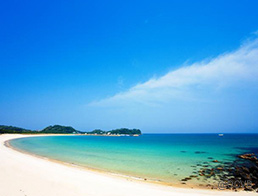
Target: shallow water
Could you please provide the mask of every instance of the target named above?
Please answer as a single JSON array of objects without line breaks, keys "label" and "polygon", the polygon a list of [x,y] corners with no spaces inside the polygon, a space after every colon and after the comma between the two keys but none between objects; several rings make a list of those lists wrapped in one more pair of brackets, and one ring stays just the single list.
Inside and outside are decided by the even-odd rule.
[{"label": "shallow water", "polygon": [[[258,134],[225,134],[222,138],[215,134],[144,134],[139,137],[114,137],[82,136],[57,136],[37,137],[21,138],[9,141],[13,147],[38,155],[66,162],[111,172],[145,178],[149,180],[156,180],[168,183],[175,183],[180,184],[182,178],[194,174],[193,166],[204,163],[212,166],[218,163],[213,163],[212,160],[218,160],[221,162],[235,161],[236,155],[251,151],[253,152],[258,150]],[[207,180],[200,178],[197,182],[196,178],[189,183],[195,184],[207,183]]]}]

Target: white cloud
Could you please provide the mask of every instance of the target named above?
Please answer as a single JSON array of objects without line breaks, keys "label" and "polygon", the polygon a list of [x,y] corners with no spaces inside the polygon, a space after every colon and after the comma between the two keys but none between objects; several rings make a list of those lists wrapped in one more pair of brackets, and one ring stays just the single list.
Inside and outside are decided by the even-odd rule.
[{"label": "white cloud", "polygon": [[258,39],[256,39],[244,44],[237,50],[232,52],[223,54],[209,61],[198,62],[169,72],[163,76],[158,78],[153,78],[145,82],[136,85],[124,92],[119,93],[111,97],[90,103],[91,106],[108,106],[139,103],[142,104],[156,104],[166,102],[174,98],[178,98],[183,99],[192,95],[195,94],[198,89],[206,88],[211,89],[222,89],[226,87],[236,86],[240,83],[251,82],[257,83],[258,79]]}]

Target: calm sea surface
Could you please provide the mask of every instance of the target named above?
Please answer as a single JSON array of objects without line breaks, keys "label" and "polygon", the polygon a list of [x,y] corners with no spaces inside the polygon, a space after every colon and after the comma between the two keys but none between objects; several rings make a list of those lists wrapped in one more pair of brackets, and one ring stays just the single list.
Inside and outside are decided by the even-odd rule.
[{"label": "calm sea surface", "polygon": [[[258,134],[226,134],[222,137],[219,137],[218,134],[144,134],[139,137],[118,137],[84,136],[56,136],[38,137],[22,138],[9,141],[13,147],[38,155],[78,165],[131,176],[145,178],[149,180],[156,180],[169,183],[176,183],[181,184],[180,180],[184,177],[198,173],[192,169],[197,167],[197,172],[200,165],[205,164],[211,166],[219,163],[212,163],[213,159],[222,162],[228,162],[236,160],[236,155],[247,152],[258,152]],[[193,184],[207,183],[207,180],[201,178],[192,180]]]}]

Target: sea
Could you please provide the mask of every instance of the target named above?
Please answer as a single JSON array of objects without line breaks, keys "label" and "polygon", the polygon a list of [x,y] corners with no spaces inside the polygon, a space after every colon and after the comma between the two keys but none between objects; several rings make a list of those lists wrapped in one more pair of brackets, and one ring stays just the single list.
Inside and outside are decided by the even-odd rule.
[{"label": "sea", "polygon": [[[88,168],[106,172],[117,175],[127,176],[144,180],[174,185],[187,185],[192,186],[197,185],[214,184],[218,182],[217,177],[207,178],[199,175],[200,170],[205,167],[223,167],[224,163],[234,162],[240,154],[252,152],[253,153],[258,153],[258,134],[224,134],[222,137],[217,134],[144,134],[138,137],[128,136],[122,136],[118,137],[112,136],[89,136],[85,135],[57,136],[53,136],[31,137],[14,139],[9,142],[11,146],[20,150],[40,156]],[[190,176],[194,177],[185,182],[181,180]]]}]

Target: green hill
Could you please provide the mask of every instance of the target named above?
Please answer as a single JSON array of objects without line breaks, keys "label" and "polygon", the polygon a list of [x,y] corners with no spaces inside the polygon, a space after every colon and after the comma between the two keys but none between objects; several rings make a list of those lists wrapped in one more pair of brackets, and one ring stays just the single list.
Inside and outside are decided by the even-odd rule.
[{"label": "green hill", "polygon": [[83,133],[79,131],[74,129],[73,127],[69,126],[53,125],[55,126],[49,126],[44,129],[38,132],[43,133],[47,133],[62,134],[77,133]]},{"label": "green hill", "polygon": [[63,126],[59,125],[49,126],[40,131],[38,131],[30,130],[18,127],[10,126],[0,125],[0,134],[7,133],[16,133],[23,134],[21,133],[34,134],[64,134],[79,133],[83,133],[83,132],[76,130],[73,127],[69,126]]},{"label": "green hill", "polygon": [[112,134],[120,134],[135,135],[135,134],[140,135],[141,133],[142,132],[138,129],[134,129],[121,128],[119,129],[112,130],[107,132],[110,132]]},{"label": "green hill", "polygon": [[0,134],[7,133],[32,133],[36,131],[34,131],[18,127],[12,126],[10,126],[0,125]]}]

